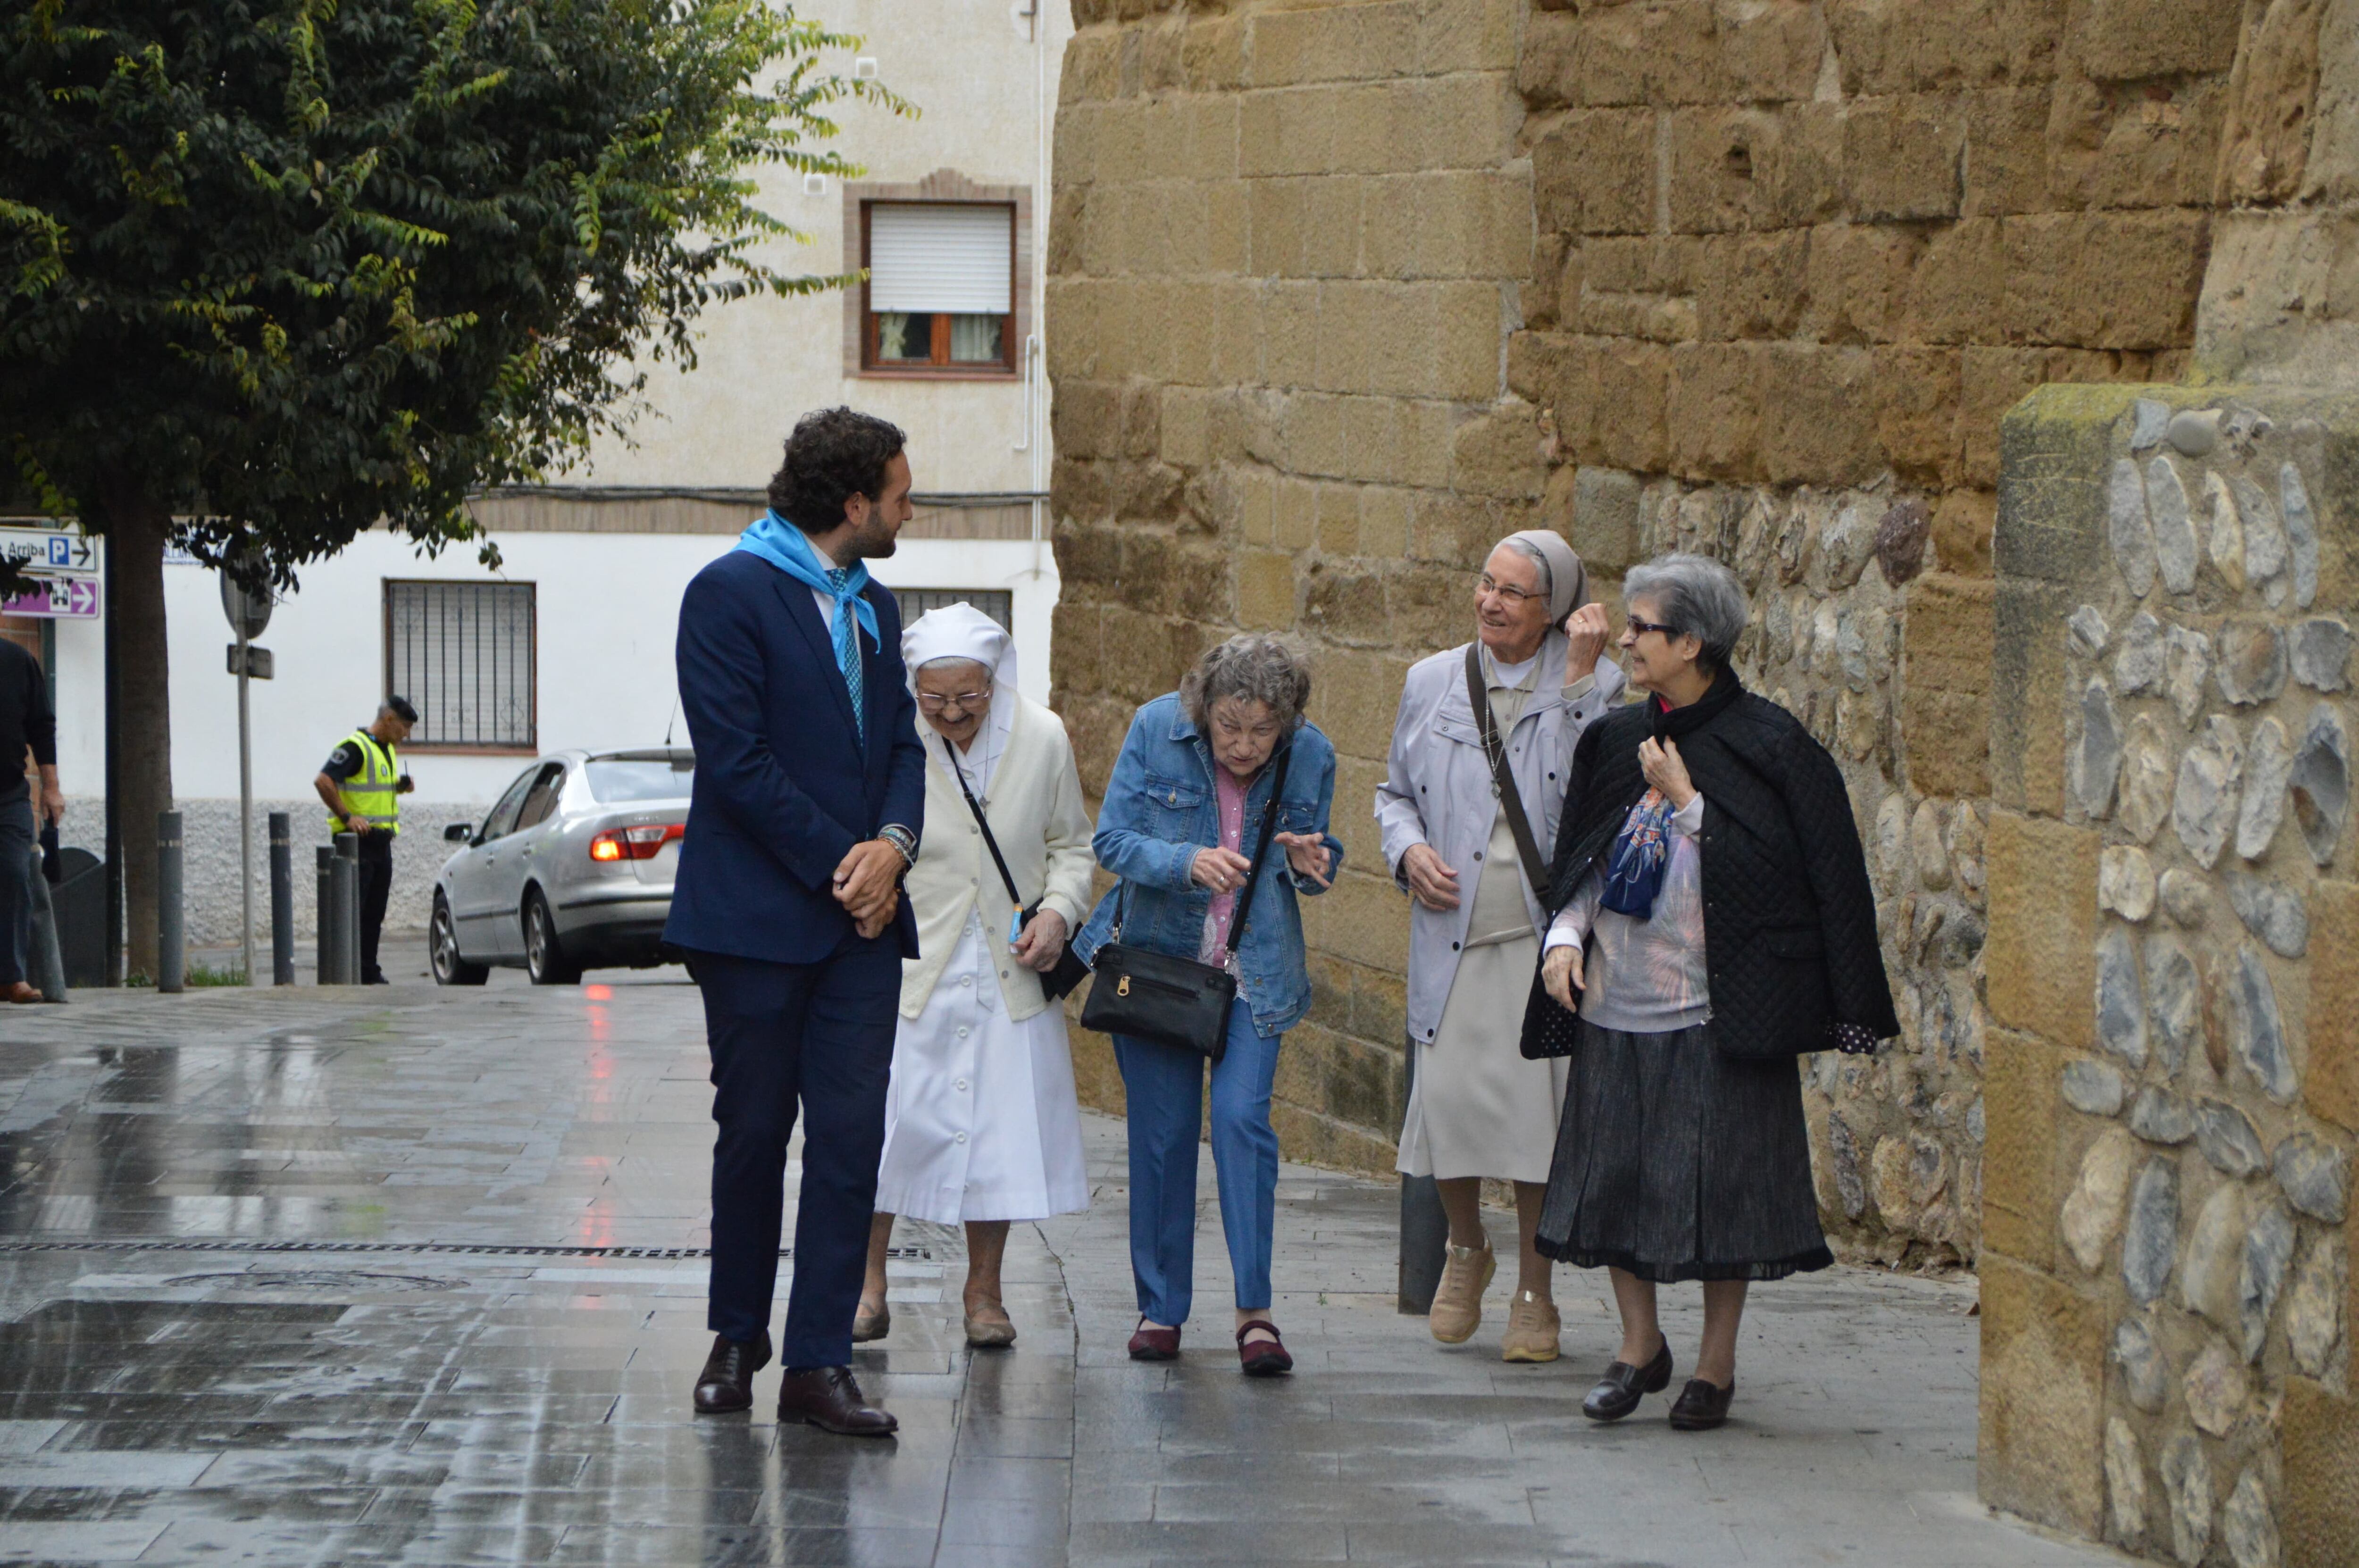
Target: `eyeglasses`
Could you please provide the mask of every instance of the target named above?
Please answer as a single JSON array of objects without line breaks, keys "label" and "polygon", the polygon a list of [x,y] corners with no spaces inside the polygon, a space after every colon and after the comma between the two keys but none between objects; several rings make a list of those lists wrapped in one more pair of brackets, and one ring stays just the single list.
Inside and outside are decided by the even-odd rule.
[{"label": "eyeglasses", "polygon": [[1499,598],[1512,610],[1519,609],[1526,603],[1545,597],[1538,592],[1499,583],[1486,572],[1478,577],[1478,593]]},{"label": "eyeglasses", "polygon": [[951,695],[919,692],[917,697],[919,707],[928,713],[939,713],[954,706],[966,712],[976,711],[987,704],[990,697],[988,689]]},{"label": "eyeglasses", "polygon": [[1628,634],[1634,638],[1651,632],[1661,633],[1668,638],[1680,635],[1678,628],[1668,624],[1647,622],[1633,616],[1626,618],[1625,623]]}]

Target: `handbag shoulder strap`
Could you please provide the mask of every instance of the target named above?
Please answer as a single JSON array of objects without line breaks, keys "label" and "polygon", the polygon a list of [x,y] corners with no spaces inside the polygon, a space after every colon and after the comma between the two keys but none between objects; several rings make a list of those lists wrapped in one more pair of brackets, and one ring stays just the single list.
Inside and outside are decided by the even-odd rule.
[{"label": "handbag shoulder strap", "polygon": [[1012,903],[1021,909],[1024,903],[984,812],[967,783],[949,741],[944,738],[946,762],[975,821]]},{"label": "handbag shoulder strap", "polygon": [[1549,883],[1547,864],[1538,851],[1537,841],[1511,772],[1488,697],[1482,668],[1480,641],[1468,644],[1465,666],[1467,690],[1493,779],[1495,793],[1505,813],[1527,883],[1536,897],[1543,897]]},{"label": "handbag shoulder strap", "polygon": [[1237,951],[1251,908],[1251,903],[1272,838],[1290,761],[1291,744],[1279,753],[1271,790],[1258,834],[1246,884],[1242,891],[1230,927],[1224,951],[1233,957]]}]

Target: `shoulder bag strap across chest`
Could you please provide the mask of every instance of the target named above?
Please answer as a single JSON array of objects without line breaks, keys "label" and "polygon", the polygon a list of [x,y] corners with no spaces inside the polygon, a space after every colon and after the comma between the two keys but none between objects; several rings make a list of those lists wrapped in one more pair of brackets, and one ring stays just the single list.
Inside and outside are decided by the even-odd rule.
[{"label": "shoulder bag strap across chest", "polygon": [[956,781],[978,827],[1013,905],[1028,913],[1031,906],[1027,905],[1016,887],[1009,869],[982,807],[968,784],[949,741],[944,739],[945,761],[952,778]]},{"label": "shoulder bag strap across chest", "polygon": [[1498,733],[1482,667],[1480,642],[1468,644],[1465,666],[1466,689],[1493,779],[1494,790],[1507,820],[1527,884],[1537,897],[1545,897],[1549,882],[1547,864],[1539,852],[1533,830],[1511,773],[1504,743]]}]

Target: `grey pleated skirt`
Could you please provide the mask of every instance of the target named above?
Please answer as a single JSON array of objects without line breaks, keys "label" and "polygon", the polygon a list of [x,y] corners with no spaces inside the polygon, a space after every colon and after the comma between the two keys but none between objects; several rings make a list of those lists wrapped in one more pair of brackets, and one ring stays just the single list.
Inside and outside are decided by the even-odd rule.
[{"label": "grey pleated skirt", "polygon": [[1798,1070],[1791,1060],[1755,1061],[1725,1057],[1711,1044],[1709,1022],[1669,1033],[1637,1034],[1599,1028],[1582,1020],[1536,1242],[1540,1252],[1582,1268],[1616,1267],[1651,1281],[1771,1280],[1832,1264],[1818,1216]]}]

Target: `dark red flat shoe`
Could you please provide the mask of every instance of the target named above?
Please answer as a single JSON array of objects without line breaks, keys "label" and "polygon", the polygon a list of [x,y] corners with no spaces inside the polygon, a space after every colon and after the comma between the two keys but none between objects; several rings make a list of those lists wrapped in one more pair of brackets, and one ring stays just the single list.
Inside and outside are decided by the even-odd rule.
[{"label": "dark red flat shoe", "polygon": [[1132,1359],[1143,1361],[1166,1362],[1177,1360],[1180,1353],[1180,1333],[1179,1328],[1149,1328],[1142,1316],[1140,1325],[1128,1341],[1127,1351]]},{"label": "dark red flat shoe", "polygon": [[[1278,1331],[1274,1324],[1259,1319],[1250,1321],[1237,1328],[1237,1340],[1243,1372],[1249,1377],[1271,1377],[1289,1374],[1293,1368],[1292,1358],[1277,1336]],[[1266,1331],[1272,1339],[1248,1342],[1245,1336],[1256,1329]]]}]

